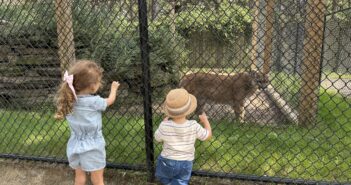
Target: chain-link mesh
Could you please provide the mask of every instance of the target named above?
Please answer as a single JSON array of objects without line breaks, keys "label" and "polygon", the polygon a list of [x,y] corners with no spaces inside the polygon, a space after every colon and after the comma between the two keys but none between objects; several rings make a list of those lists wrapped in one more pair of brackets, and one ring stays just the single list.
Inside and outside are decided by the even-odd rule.
[{"label": "chain-link mesh", "polygon": [[[61,162],[66,162],[65,147],[70,132],[66,122],[58,122],[53,119],[54,107],[53,99],[63,71],[76,59],[93,59],[104,68],[104,87],[99,94],[107,97],[110,81],[117,80],[122,83],[116,104],[103,114],[103,126],[109,166],[129,169],[148,170],[152,176],[153,160],[161,151],[161,143],[153,144],[150,129],[155,130],[163,118],[162,105],[166,93],[172,88],[183,87],[198,97],[198,113],[204,111],[208,114],[213,130],[213,138],[208,142],[196,142],[196,153],[193,171],[197,175],[225,177],[249,180],[292,183],[351,183],[351,84],[351,2],[331,0],[322,1],[306,0],[287,1],[261,0],[257,1],[243,0],[188,1],[162,0],[136,1],[70,0],[0,1],[0,141],[0,156]],[[199,119],[195,113],[190,119]],[[151,102],[147,98],[150,94]]]}]

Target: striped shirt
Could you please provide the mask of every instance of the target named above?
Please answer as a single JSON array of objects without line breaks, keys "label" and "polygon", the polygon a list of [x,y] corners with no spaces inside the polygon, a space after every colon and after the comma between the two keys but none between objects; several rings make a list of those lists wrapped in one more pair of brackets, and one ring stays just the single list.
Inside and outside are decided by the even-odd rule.
[{"label": "striped shirt", "polygon": [[195,147],[194,147],[196,139],[202,140],[202,141],[206,140],[209,134],[207,130],[205,129],[198,123],[194,120],[188,120],[184,123],[178,124],[170,120],[168,121],[164,121],[160,124],[158,129],[156,131],[154,136],[156,141],[163,142],[163,149],[161,153],[161,156],[168,159],[177,160],[186,160],[190,161],[194,160]]}]

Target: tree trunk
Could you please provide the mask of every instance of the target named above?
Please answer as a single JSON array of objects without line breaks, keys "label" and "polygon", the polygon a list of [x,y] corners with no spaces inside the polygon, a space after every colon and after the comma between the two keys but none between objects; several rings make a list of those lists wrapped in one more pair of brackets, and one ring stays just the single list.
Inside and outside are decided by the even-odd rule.
[{"label": "tree trunk", "polygon": [[298,63],[299,47],[299,37],[300,37],[299,33],[300,27],[300,23],[298,22],[296,22],[296,28],[295,43],[294,56],[294,60],[293,73],[296,74],[297,74],[298,71],[297,70]]},{"label": "tree trunk", "polygon": [[[281,72],[283,69],[282,63],[283,53],[282,49],[283,47],[283,37],[284,29],[285,25],[283,21],[280,20],[281,12],[279,12],[279,14],[274,16],[275,20],[275,26],[274,24],[275,30],[276,39],[275,44],[275,60],[273,65],[274,65],[276,71]],[[279,7],[279,4],[278,5]]]},{"label": "tree trunk", "polygon": [[258,40],[259,31],[258,27],[259,23],[260,2],[260,0],[256,0],[255,4],[253,8],[254,9],[253,14],[253,16],[252,31],[253,32],[252,37],[251,46],[252,44],[251,57],[251,70],[257,70],[257,63],[259,44],[259,38]]},{"label": "tree trunk", "polygon": [[72,9],[72,1],[70,0],[55,0],[55,6],[56,10],[55,14],[57,27],[58,41],[58,54],[60,62],[60,64],[62,72],[64,72],[68,66],[74,62],[75,62],[75,49],[73,31]]},{"label": "tree trunk", "polygon": [[318,92],[321,68],[320,69],[321,59],[321,54],[323,34],[324,18],[325,5],[323,0],[308,0],[307,7],[307,19],[305,23],[305,27],[306,33],[304,41],[304,57],[302,65],[302,85],[300,90],[299,107],[299,123],[306,126],[310,124],[315,122],[317,112]]},{"label": "tree trunk", "polygon": [[[336,38],[337,42],[336,40],[337,47],[335,55],[335,63],[333,67],[333,72],[338,73],[341,61],[340,62],[341,58],[341,53],[343,44],[342,43],[342,39],[346,37],[344,35],[345,31],[342,27],[343,27],[343,23],[342,25],[340,22],[339,20],[338,26],[338,33],[336,34],[337,36]],[[337,21],[338,21],[338,20],[334,20]]]},{"label": "tree trunk", "polygon": [[[335,38],[336,40],[336,51],[334,61],[336,62],[332,65],[334,65],[332,68],[332,72],[337,72],[340,64],[340,57],[342,41],[343,34],[342,25],[339,24],[341,24],[335,16],[335,14],[332,14],[331,18],[333,22],[338,22],[337,25],[338,25],[337,27],[338,31]],[[332,3],[332,11],[334,12],[338,10],[338,5],[336,1],[337,0],[333,0]]]},{"label": "tree trunk", "polygon": [[264,74],[268,74],[269,73],[272,59],[272,43],[273,27],[274,9],[274,0],[268,0],[267,4],[266,5],[266,11],[265,28],[265,32],[264,51],[264,57],[263,72]]}]

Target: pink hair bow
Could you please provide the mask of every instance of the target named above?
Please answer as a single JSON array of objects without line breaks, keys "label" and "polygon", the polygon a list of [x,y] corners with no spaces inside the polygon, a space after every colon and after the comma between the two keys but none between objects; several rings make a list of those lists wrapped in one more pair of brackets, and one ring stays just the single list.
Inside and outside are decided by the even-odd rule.
[{"label": "pink hair bow", "polygon": [[77,98],[77,96],[75,90],[73,86],[73,75],[68,75],[68,73],[69,72],[65,71],[63,81],[64,79],[65,83],[66,81],[72,91],[75,97],[76,100]]}]

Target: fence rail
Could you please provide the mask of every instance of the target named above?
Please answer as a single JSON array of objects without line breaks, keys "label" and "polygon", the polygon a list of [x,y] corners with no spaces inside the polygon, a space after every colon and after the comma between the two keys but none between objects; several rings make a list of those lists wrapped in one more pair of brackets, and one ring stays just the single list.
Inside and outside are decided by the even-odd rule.
[{"label": "fence rail", "polygon": [[[118,1],[84,0],[45,0],[31,1],[20,0],[16,1],[0,1],[0,141],[0,157],[60,163],[68,163],[65,156],[66,144],[70,132],[66,121],[59,122],[53,119],[53,99],[63,71],[77,59],[85,58],[94,60],[104,68],[104,82],[108,84],[115,79],[122,82],[116,105],[106,111],[103,117],[103,131],[106,142],[108,168],[147,171],[149,182],[154,180],[154,160],[161,150],[161,144],[153,141],[153,133],[163,118],[162,105],[165,95],[170,89],[183,86],[198,97],[198,108],[208,113],[213,130],[213,138],[209,142],[197,143],[193,175],[265,182],[293,184],[347,184],[351,182],[351,108],[351,2],[331,0],[278,1],[270,0],[174,1],[158,0]],[[98,93],[107,96],[109,87],[104,87]],[[198,119],[196,114],[190,119]]]}]

